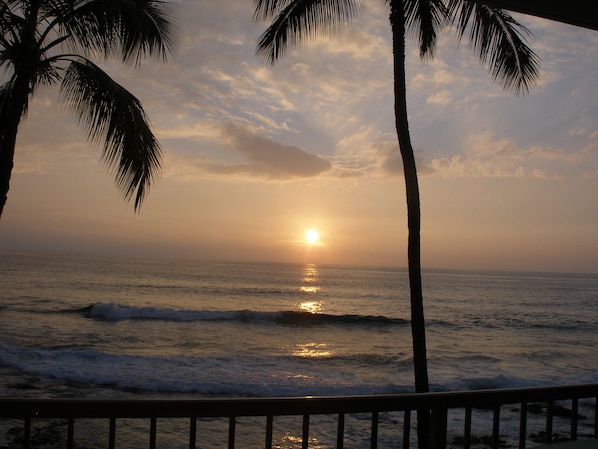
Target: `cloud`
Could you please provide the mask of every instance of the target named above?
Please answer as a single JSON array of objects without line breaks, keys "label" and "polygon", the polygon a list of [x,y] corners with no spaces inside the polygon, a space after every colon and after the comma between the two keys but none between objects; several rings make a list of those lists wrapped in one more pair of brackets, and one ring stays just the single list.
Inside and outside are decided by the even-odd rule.
[{"label": "cloud", "polygon": [[[252,21],[252,2],[233,1],[220,5],[211,2],[182,0],[177,6],[183,31],[177,53],[167,64],[145,60],[141,70],[110,62],[109,71],[142,100],[167,156],[164,166],[165,175],[198,177],[213,176],[232,179],[271,180],[301,179],[324,175],[333,178],[349,178],[402,176],[402,161],[396,144],[392,106],[392,54],[387,6],[384,2],[369,2],[357,19],[330,36],[319,36],[291,49],[273,68],[262,63],[254,56],[257,38],[267,24]],[[480,69],[478,58],[466,48],[460,48],[452,35],[440,38],[437,57],[433,63],[421,65],[413,40],[408,43],[408,87],[410,118],[419,175],[440,174],[451,166],[451,176],[517,176],[541,172],[550,177],[575,155],[587,161],[597,147],[593,121],[575,121],[575,130],[580,142],[577,152],[558,147],[563,140],[547,139],[531,148],[513,138],[501,139],[495,135],[516,135],[520,126],[535,126],[530,121],[550,109],[527,113],[525,122],[504,114],[502,109],[513,101]],[[570,62],[576,58],[557,46],[541,46],[541,38],[531,42],[555,64],[561,61]],[[538,36],[557,40],[561,33],[573,32],[563,26],[552,35],[553,26],[540,20]],[[583,33],[584,60],[593,60],[595,36]],[[496,133],[477,133],[466,141],[461,137],[471,130],[487,128]],[[460,154],[459,165],[452,157]],[[567,117],[565,109],[558,116]],[[590,165],[583,172],[595,168]]]},{"label": "cloud", "polygon": [[431,95],[427,98],[427,103],[432,104],[449,104],[451,101],[451,96],[449,91],[444,90],[444,91],[437,92]]},{"label": "cloud", "polygon": [[471,156],[475,155],[479,157],[486,158],[523,161],[524,160],[544,160],[548,161],[557,160],[565,160],[570,158],[571,154],[561,149],[546,146],[534,145],[528,148],[523,147],[513,140],[505,137],[497,137],[492,131],[469,135],[466,141],[466,153]]},{"label": "cloud", "polygon": [[584,153],[598,155],[598,141],[595,141],[588,144],[588,145],[584,147],[583,151]]},{"label": "cloud", "polygon": [[451,157],[443,157],[434,159],[430,164],[434,171],[447,178],[512,178],[521,179],[525,177],[525,170],[523,166],[512,163],[510,164],[496,164],[495,161],[479,159],[464,159],[459,155],[455,155]]},{"label": "cloud", "polygon": [[[67,142],[49,149],[48,143],[34,144],[17,144],[15,151],[13,174],[44,174],[59,170],[66,168],[77,168],[97,161],[99,153],[94,145],[87,144],[83,141]],[[98,166],[102,166],[101,162]]]},{"label": "cloud", "polygon": [[213,175],[236,180],[240,179],[270,181],[287,181],[315,177],[331,170],[332,164],[324,158],[292,145],[287,145],[265,137],[246,127],[231,123],[213,124],[210,133],[206,132],[202,134],[209,140],[203,144],[207,147],[217,145],[236,153],[231,156],[230,151],[219,159],[212,155],[207,156],[205,152],[181,158],[170,158],[170,166],[169,173],[181,178],[194,177],[203,177]]},{"label": "cloud", "polygon": [[403,164],[398,144],[393,142],[378,142],[371,145],[372,150],[379,156],[379,165],[383,172],[392,176],[403,175]]},{"label": "cloud", "polygon": [[321,157],[294,146],[285,145],[258,135],[245,128],[230,124],[222,126],[223,138],[232,149],[246,156],[250,162],[241,165],[241,172],[245,171],[249,167],[251,173],[270,179],[281,179],[313,177],[331,169],[331,163]]},{"label": "cloud", "polygon": [[536,179],[543,180],[562,180],[563,178],[564,177],[555,174],[551,175],[549,175],[542,170],[538,169],[534,169],[531,173],[531,177]]},{"label": "cloud", "polygon": [[528,150],[528,154],[530,158],[538,158],[552,160],[565,157],[566,155],[564,151],[555,148],[547,147],[533,146]]},{"label": "cloud", "polygon": [[498,137],[491,132],[471,134],[465,141],[464,149],[457,154],[437,157],[431,161],[430,165],[434,172],[444,177],[479,178],[506,178],[546,180],[560,180],[579,177],[581,173],[587,173],[587,165],[593,166],[595,162],[587,147],[571,151],[547,146],[533,145],[527,148],[508,138]]},{"label": "cloud", "polygon": [[592,131],[594,132],[587,133],[587,136],[586,143],[583,149],[583,153],[591,156],[592,155],[598,155],[598,131]]},{"label": "cloud", "polygon": [[[375,142],[370,146],[369,151],[376,155],[376,161],[374,165],[378,168],[378,173],[387,176],[395,177],[404,175],[403,162],[398,143],[391,141]],[[414,153],[418,174],[421,175],[427,175],[433,173],[434,169],[431,165],[424,150],[420,148],[415,148]]]}]

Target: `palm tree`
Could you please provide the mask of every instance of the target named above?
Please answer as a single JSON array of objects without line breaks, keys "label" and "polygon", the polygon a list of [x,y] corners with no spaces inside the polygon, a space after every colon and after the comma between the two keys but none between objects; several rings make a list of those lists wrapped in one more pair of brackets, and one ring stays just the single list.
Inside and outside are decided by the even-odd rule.
[{"label": "palm tree", "polygon": [[[469,37],[482,62],[489,68],[494,79],[502,83],[504,87],[517,93],[526,93],[538,77],[538,58],[526,44],[524,36],[529,31],[504,11],[464,0],[382,0],[389,6],[393,57],[396,132],[403,162],[408,216],[408,268],[409,272],[415,387],[417,393],[429,392],[421,270],[420,243],[420,206],[419,185],[413,149],[409,132],[406,93],[405,58],[406,30],[414,31],[419,43],[420,57],[424,60],[433,58],[438,32],[445,26],[455,22],[459,39],[469,30]],[[259,40],[257,54],[270,64],[274,64],[284,53],[289,44],[296,44],[329,28],[333,28],[352,19],[362,6],[361,0],[255,0],[255,20],[273,20]],[[429,444],[429,412],[418,410],[418,439],[420,448],[427,448]]]},{"label": "palm tree", "polygon": [[7,199],[19,122],[26,114],[30,98],[39,86],[52,86],[60,83],[60,97],[85,127],[90,140],[96,143],[103,143],[102,158],[127,200],[135,196],[134,207],[137,211],[160,167],[162,150],[150,127],[141,104],[138,99],[108,76],[101,68],[88,58],[93,55],[105,60],[115,54],[125,63],[139,64],[142,56],[155,54],[164,58],[173,51],[174,25],[167,3],[160,0],[0,0],[0,66],[8,75],[8,80],[0,86],[0,217]]}]

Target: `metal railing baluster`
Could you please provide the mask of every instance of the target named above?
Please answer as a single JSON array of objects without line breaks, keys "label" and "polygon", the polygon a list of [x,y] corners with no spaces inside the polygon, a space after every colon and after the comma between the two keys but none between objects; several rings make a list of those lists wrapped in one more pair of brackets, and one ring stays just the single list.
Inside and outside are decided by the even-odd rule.
[{"label": "metal railing baluster", "polygon": [[189,443],[189,448],[191,449],[195,449],[196,447],[197,425],[197,417],[193,416],[191,417],[190,418],[190,422]]},{"label": "metal railing baluster", "polygon": [[24,419],[23,438],[23,445],[24,449],[30,449],[31,429],[31,419],[32,418],[28,417]]},{"label": "metal railing baluster", "polygon": [[309,440],[309,423],[310,415],[308,414],[304,414],[303,417],[302,438],[302,449],[306,449],[308,448]]},{"label": "metal railing baluster", "polygon": [[228,444],[228,448],[230,449],[234,449],[235,445],[236,422],[236,417],[234,416],[230,416],[229,419],[229,427]]},{"label": "metal railing baluster", "polygon": [[470,449],[471,443],[471,435],[472,413],[472,407],[466,407],[465,411],[464,424],[464,434],[463,439],[464,449]]},{"label": "metal railing baluster", "polygon": [[403,449],[409,449],[410,445],[410,440],[411,418],[411,410],[405,410],[404,412],[403,435]]},{"label": "metal railing baluster", "polygon": [[499,436],[500,426],[500,412],[501,410],[500,405],[496,405],[493,409],[493,426],[492,441],[492,445],[493,449],[498,449],[500,440],[500,434]]},{"label": "metal railing baluster", "polygon": [[520,412],[520,416],[519,439],[519,449],[525,449],[526,444],[527,426],[527,416],[528,406],[527,402],[521,403]]},{"label": "metal railing baluster", "polygon": [[73,416],[68,418],[67,431],[67,449],[73,449],[74,445],[74,420]]},{"label": "metal railing baluster", "polygon": [[379,418],[379,413],[376,411],[372,413],[371,425],[370,446],[371,449],[377,449],[378,432]]},{"label": "metal railing baluster", "polygon": [[552,440],[553,424],[554,402],[550,400],[547,403],[546,419],[545,436],[545,443],[549,444]]},{"label": "metal railing baluster", "polygon": [[571,415],[571,422],[570,420],[571,428],[570,435],[572,440],[576,440],[577,438],[578,416],[578,407],[579,403],[578,398],[573,398],[572,400]]},{"label": "metal railing baluster", "polygon": [[157,423],[157,418],[155,417],[151,417],[150,422],[150,441],[149,448],[152,449],[156,449],[156,443]]},{"label": "metal railing baluster", "polygon": [[337,435],[337,449],[343,449],[344,447],[344,433],[345,419],[345,415],[344,413],[340,413],[338,414]]},{"label": "metal railing baluster", "polygon": [[115,449],[116,433],[116,419],[113,417],[111,417],[109,423],[109,449]]},{"label": "metal railing baluster", "polygon": [[267,417],[266,430],[266,435],[265,448],[268,449],[272,449],[273,431],[273,415],[268,415]]}]

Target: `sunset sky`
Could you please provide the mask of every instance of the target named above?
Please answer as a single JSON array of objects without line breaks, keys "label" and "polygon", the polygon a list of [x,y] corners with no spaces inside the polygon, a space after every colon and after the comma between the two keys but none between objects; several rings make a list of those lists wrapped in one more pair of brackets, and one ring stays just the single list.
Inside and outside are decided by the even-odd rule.
[{"label": "sunset sky", "polygon": [[[11,188],[0,226],[0,249],[75,251],[149,257],[181,257],[198,259],[406,266],[406,209],[402,169],[394,128],[390,31],[384,2],[369,0],[359,18],[336,34],[294,48],[273,68],[255,57],[256,40],[267,24],[252,21],[252,0],[182,0],[173,4],[180,23],[178,51],[167,63],[146,59],[138,69],[111,62],[104,65],[107,71],[141,100],[165,152],[162,174],[137,215],[123,198],[99,160],[99,150],[86,141],[84,130],[57,102],[57,90],[39,90],[19,131]],[[542,61],[540,81],[527,96],[517,97],[495,84],[465,42],[458,46],[452,30],[443,35],[434,62],[422,64],[413,40],[408,47],[408,111],[420,177],[422,206],[422,263],[424,267],[583,272],[598,272],[598,32],[540,19],[516,15],[534,33],[529,42]],[[310,243],[305,237],[309,228],[319,231],[319,241]]]}]

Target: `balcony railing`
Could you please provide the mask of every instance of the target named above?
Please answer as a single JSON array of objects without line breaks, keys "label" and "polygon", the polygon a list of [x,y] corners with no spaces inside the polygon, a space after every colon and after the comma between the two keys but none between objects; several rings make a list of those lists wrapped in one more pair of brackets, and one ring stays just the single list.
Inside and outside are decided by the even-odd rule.
[{"label": "balcony railing", "polygon": [[[228,448],[235,449],[238,420],[243,417],[263,417],[265,431],[260,441],[266,449],[273,448],[274,417],[295,416],[302,418],[301,447],[307,449],[310,443],[310,424],[316,423],[321,415],[335,418],[336,442],[329,447],[344,448],[347,427],[345,418],[352,414],[368,414],[369,447],[379,448],[378,432],[381,414],[389,412],[398,413],[402,416],[401,423],[394,428],[404,449],[414,445],[412,412],[419,410],[429,411],[431,416],[431,448],[438,449],[447,447],[448,435],[452,434],[451,448],[456,444],[466,449],[472,447],[472,411],[483,409],[492,421],[492,430],[488,445],[497,449],[501,441],[501,412],[518,413],[518,448],[525,449],[528,438],[528,423],[530,412],[538,419],[537,410],[542,409],[544,443],[550,443],[553,438],[553,422],[556,415],[561,419],[563,410],[567,410],[569,425],[565,439],[578,440],[579,412],[580,402],[593,413],[587,426],[592,431],[583,435],[585,439],[598,437],[598,384],[488,390],[476,391],[342,397],[263,398],[223,399],[152,400],[40,399],[0,399],[0,423],[9,420],[19,420],[22,424],[22,448],[27,449],[35,447],[31,440],[32,424],[37,421],[59,418],[65,420],[65,448],[74,449],[77,421],[85,419],[109,419],[108,449],[117,447],[117,419],[141,418],[149,420],[149,449],[155,449],[158,432],[158,418],[188,418],[188,448],[195,449],[198,445],[197,421],[206,418],[223,418],[228,421]],[[127,442],[118,440],[119,447],[131,447]],[[455,422],[459,422],[460,428],[455,429]]]}]

